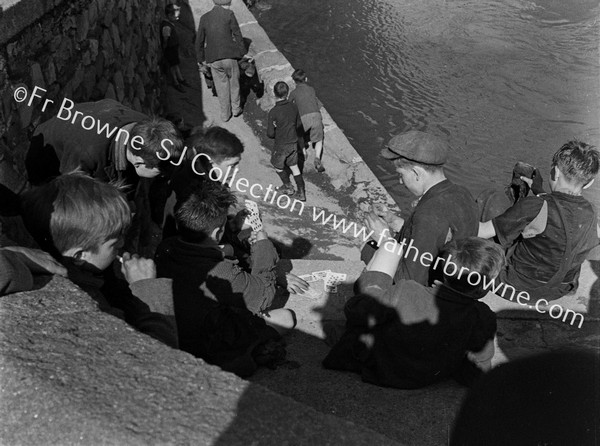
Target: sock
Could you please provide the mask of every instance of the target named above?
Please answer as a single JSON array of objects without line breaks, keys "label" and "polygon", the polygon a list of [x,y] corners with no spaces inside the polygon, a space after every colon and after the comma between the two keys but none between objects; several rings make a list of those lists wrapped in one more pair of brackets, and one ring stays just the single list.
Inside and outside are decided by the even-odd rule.
[{"label": "sock", "polygon": [[277,172],[284,186],[288,186],[290,184],[289,175],[284,171],[280,171],[282,172]]},{"label": "sock", "polygon": [[305,189],[305,185],[302,174],[298,174],[300,175],[294,175],[294,179],[296,183],[298,190],[304,191]]}]

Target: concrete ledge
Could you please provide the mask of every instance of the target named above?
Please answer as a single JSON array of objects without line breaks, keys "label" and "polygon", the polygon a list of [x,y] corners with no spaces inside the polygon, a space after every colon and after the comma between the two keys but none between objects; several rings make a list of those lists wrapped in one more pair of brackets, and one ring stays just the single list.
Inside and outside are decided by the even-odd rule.
[{"label": "concrete ledge", "polygon": [[3,444],[158,444],[299,444],[391,444],[390,439],[346,421],[316,411],[257,385],[242,380],[183,352],[172,349],[132,329],[121,320],[99,311],[92,300],[67,280],[56,277],[41,290],[6,296],[0,299],[0,420],[0,436]]}]

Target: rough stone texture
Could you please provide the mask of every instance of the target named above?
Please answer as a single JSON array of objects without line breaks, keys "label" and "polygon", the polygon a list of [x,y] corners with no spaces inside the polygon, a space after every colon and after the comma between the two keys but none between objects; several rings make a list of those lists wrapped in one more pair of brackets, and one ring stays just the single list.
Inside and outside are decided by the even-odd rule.
[{"label": "rough stone texture", "polygon": [[[28,137],[38,123],[55,115],[63,98],[69,98],[75,102],[94,101],[109,97],[128,103],[149,114],[160,112],[161,105],[144,92],[155,90],[160,92],[163,81],[159,67],[160,49],[158,31],[161,15],[156,13],[164,8],[165,0],[149,0],[140,6],[139,2],[120,2],[113,0],[61,0],[53,1],[21,0],[0,13],[0,96],[2,103],[0,110],[0,137],[12,153],[17,171],[24,173],[23,158],[28,146]],[[43,99],[36,99],[29,106],[27,101],[19,104],[13,98],[14,89],[25,86],[30,94],[36,85],[48,91],[41,93]],[[42,112],[44,99],[55,101]],[[109,81],[113,83],[112,89],[107,89]]]},{"label": "rough stone texture", "polygon": [[99,311],[93,301],[67,280],[56,277],[39,291],[9,295],[0,299],[0,419],[0,439],[3,444],[293,444],[394,444],[390,439],[332,416],[325,415],[257,385],[242,380],[183,352],[172,349],[132,329],[121,320]]}]

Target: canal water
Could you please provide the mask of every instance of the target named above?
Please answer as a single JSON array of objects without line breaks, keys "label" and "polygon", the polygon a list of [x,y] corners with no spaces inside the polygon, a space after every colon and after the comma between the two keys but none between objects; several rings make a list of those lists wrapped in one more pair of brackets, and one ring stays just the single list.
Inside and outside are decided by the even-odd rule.
[{"label": "canal water", "polygon": [[[564,143],[575,138],[600,147],[600,8],[598,0],[455,0],[259,0],[272,8],[252,11],[276,45],[296,68],[303,68],[326,108],[360,154],[398,202],[406,206],[410,194],[398,183],[392,167],[376,155],[392,134],[412,129],[425,130],[445,136],[454,148],[446,171],[451,179],[468,187],[474,195],[487,186],[500,188],[509,183],[513,166],[518,159],[536,165],[547,181],[552,154]],[[600,209],[600,178],[584,195]]]}]

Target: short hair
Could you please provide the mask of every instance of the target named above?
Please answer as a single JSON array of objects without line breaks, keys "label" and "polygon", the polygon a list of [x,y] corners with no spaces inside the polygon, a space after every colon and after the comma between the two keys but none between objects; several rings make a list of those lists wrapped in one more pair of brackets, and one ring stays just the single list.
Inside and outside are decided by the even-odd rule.
[{"label": "short hair", "polygon": [[203,153],[209,156],[213,160],[219,162],[225,159],[241,156],[244,150],[244,146],[241,140],[235,134],[224,128],[217,126],[211,126],[203,132],[193,134],[187,142],[189,146],[195,148],[198,153]]},{"label": "short hair", "polygon": [[278,81],[274,86],[274,93],[275,97],[279,99],[283,99],[286,98],[289,92],[289,87],[286,82],[280,81]]},{"label": "short hair", "polygon": [[[138,136],[142,137],[143,143],[137,145],[140,149],[134,149],[130,152],[142,158],[147,168],[159,168],[162,173],[169,164],[169,161],[173,159],[179,159],[183,148],[183,143],[179,132],[174,125],[170,121],[159,118],[152,118],[135,124],[131,131],[131,138]],[[164,157],[161,143],[165,140],[171,141],[164,146],[168,148],[170,154],[170,158],[165,160],[158,159],[158,154]]]},{"label": "short hair", "polygon": [[417,166],[422,168],[426,171],[432,173],[444,170],[443,169],[443,165],[435,165],[417,162],[412,160],[410,160],[404,157],[399,157],[393,161],[395,166],[399,168],[411,168]]},{"label": "short hair", "polygon": [[[483,276],[487,278],[486,282],[490,283],[492,279],[498,276],[505,264],[505,256],[502,248],[492,241],[476,237],[468,237],[448,242],[442,249],[439,256],[446,260],[446,265],[450,262],[454,263],[458,269],[452,274],[447,273],[451,268],[444,269],[444,282],[456,291],[477,299],[484,297],[488,290],[484,287]],[[470,273],[477,273],[470,282],[468,278]],[[467,268],[467,272],[460,273],[463,268]]]},{"label": "short hair", "polygon": [[211,181],[203,181],[196,186],[182,201],[177,203],[174,212],[179,232],[183,239],[190,242],[200,242],[206,239],[216,228],[220,228],[226,221],[229,208],[237,202],[236,198],[228,188],[220,183]]},{"label": "short hair", "polygon": [[72,248],[79,248],[86,251],[96,252],[102,244],[110,240],[124,236],[131,223],[131,212],[127,201],[117,184],[105,183],[90,177],[79,170],[55,178],[48,183],[24,194],[22,204],[22,215],[25,223],[41,246],[57,256]]},{"label": "short hair", "polygon": [[568,180],[579,185],[584,185],[590,182],[598,173],[600,166],[600,155],[594,146],[575,140],[565,143],[553,156],[552,161],[552,166],[558,167]]},{"label": "short hair", "polygon": [[306,73],[301,69],[296,69],[292,74],[292,78],[296,84],[305,82],[307,77]]}]

